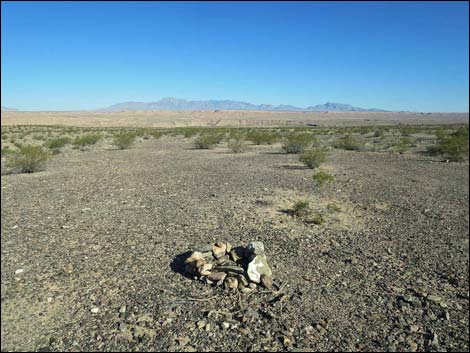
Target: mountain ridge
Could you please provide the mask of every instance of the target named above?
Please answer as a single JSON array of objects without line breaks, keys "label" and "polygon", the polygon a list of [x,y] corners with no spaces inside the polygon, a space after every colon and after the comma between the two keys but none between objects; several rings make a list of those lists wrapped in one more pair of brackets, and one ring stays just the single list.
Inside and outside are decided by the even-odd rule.
[{"label": "mountain ridge", "polygon": [[356,107],[349,104],[327,102],[323,104],[319,104],[303,108],[290,105],[281,104],[276,106],[268,104],[262,104],[258,105],[246,102],[229,100],[189,100],[171,97],[167,97],[155,102],[141,102],[131,101],[114,104],[105,108],[97,109],[97,111],[110,112],[133,110],[254,110],[280,112],[324,112],[328,111],[349,112],[387,112],[387,110],[372,108],[366,108]]}]

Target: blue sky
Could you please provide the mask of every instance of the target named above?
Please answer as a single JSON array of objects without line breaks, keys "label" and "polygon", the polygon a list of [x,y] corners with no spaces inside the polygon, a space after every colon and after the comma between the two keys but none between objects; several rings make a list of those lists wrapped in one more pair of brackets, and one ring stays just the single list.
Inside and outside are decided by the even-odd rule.
[{"label": "blue sky", "polygon": [[26,110],[62,110],[93,109],[124,101],[155,101],[167,96],[191,99],[234,99],[259,104],[287,104],[306,106],[330,101],[393,110],[430,111],[469,111],[469,10],[467,2],[378,2],[374,3],[364,2],[193,2],[187,3],[163,2],[1,2],[1,105]]}]

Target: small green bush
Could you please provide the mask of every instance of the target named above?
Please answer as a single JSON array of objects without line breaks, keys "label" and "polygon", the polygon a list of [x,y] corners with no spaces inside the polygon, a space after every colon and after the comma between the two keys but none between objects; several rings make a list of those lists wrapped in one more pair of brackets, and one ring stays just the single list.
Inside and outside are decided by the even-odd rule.
[{"label": "small green bush", "polygon": [[261,131],[255,130],[254,131],[250,131],[247,135],[247,140],[252,141],[255,145],[259,145],[266,144],[270,145],[276,142],[277,138],[276,134],[265,131]]},{"label": "small green bush", "polygon": [[327,210],[331,212],[337,212],[341,211],[341,208],[337,205],[333,203],[329,203],[327,206]]},{"label": "small green bush", "polygon": [[320,214],[314,214],[306,220],[306,222],[311,223],[313,223],[317,225],[321,225],[321,224],[325,223],[325,221],[324,217]]},{"label": "small green bush", "polygon": [[308,168],[313,169],[319,167],[322,162],[323,164],[326,160],[327,155],[327,151],[324,149],[320,149],[316,148],[318,149],[312,149],[304,151],[299,157],[299,161],[300,161],[305,164]]},{"label": "small green bush", "polygon": [[336,145],[337,148],[340,148],[346,150],[354,151],[358,151],[361,149],[361,145],[357,139],[353,136],[349,134],[344,137],[345,138],[340,139]]},{"label": "small green bush", "polygon": [[316,143],[316,139],[312,134],[306,133],[299,133],[297,134],[293,134],[288,136],[283,146],[282,145],[283,150],[287,153],[302,153],[306,149]]},{"label": "small green bush", "polygon": [[469,144],[468,129],[460,129],[449,136],[445,138],[440,141],[438,147],[440,152],[448,157],[451,161],[460,161],[464,160],[467,155],[468,158],[469,148]]},{"label": "small green bush", "polygon": [[213,134],[206,134],[198,137],[194,142],[194,144],[195,148],[200,149],[212,149],[219,142],[219,138],[217,135]]},{"label": "small green bush", "polygon": [[20,147],[19,151],[12,153],[10,158],[7,162],[6,166],[14,172],[21,173],[31,173],[43,170],[45,167],[47,161],[50,157],[50,154],[42,149],[42,147],[38,146],[25,145],[25,146]]},{"label": "small green bush", "polygon": [[244,141],[243,139],[234,139],[230,141],[229,141],[227,145],[230,150],[234,153],[239,153],[243,152],[245,148]]},{"label": "small green bush", "polygon": [[71,142],[71,139],[68,137],[60,137],[62,138],[57,138],[49,140],[45,143],[45,146],[50,149],[54,150],[55,149],[59,149],[63,147]]},{"label": "small green bush", "polygon": [[321,186],[322,185],[327,182],[332,182],[335,180],[334,176],[331,175],[323,171],[318,171],[312,176],[313,180]]},{"label": "small green bush", "polygon": [[80,147],[83,147],[95,144],[103,137],[99,134],[89,134],[85,135],[76,137],[74,141],[73,140],[73,145]]},{"label": "small green bush", "polygon": [[306,215],[309,211],[309,202],[306,200],[298,200],[294,205],[292,209],[292,214],[297,217],[301,217]]},{"label": "small green bush", "polygon": [[136,137],[136,134],[132,132],[126,132],[128,133],[123,133],[117,134],[114,136],[112,144],[118,148],[119,149],[126,149],[130,147],[134,142]]}]

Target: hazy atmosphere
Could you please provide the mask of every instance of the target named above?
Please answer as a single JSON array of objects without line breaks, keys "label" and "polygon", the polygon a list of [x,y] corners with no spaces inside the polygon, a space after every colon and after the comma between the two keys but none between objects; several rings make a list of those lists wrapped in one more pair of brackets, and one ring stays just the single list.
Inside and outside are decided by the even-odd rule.
[{"label": "hazy atmosphere", "polygon": [[1,4],[2,107],[24,110],[68,110],[99,109],[127,101],[154,102],[166,97],[194,100],[227,99],[255,104],[290,105],[304,107],[333,102],[368,108],[399,111],[468,112],[469,59],[468,2],[363,2],[298,2],[187,2],[115,2],[88,2],[85,7],[79,2],[22,2],[8,1]]}]

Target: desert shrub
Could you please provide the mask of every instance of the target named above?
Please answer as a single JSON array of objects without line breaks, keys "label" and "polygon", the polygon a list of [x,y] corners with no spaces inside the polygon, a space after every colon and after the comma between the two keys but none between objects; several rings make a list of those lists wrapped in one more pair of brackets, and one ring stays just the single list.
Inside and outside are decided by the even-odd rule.
[{"label": "desert shrub", "polygon": [[314,181],[320,185],[322,185],[327,182],[331,182],[335,180],[333,176],[323,171],[317,171],[312,177]]},{"label": "desert shrub", "polygon": [[62,148],[63,147],[71,142],[71,139],[68,137],[60,137],[62,138],[57,138],[49,140],[45,143],[45,146],[48,148],[53,150]]},{"label": "desert shrub", "polygon": [[13,172],[24,173],[31,173],[43,170],[45,167],[47,161],[50,157],[50,154],[44,150],[39,146],[35,146],[28,145],[20,147],[19,151],[12,153],[10,158],[7,162],[7,167],[11,169]]},{"label": "desert shrub", "polygon": [[149,131],[148,134],[149,135],[156,139],[159,139],[163,134],[163,132],[159,131]]},{"label": "desert shrub", "polygon": [[73,145],[80,147],[83,147],[95,144],[103,137],[99,134],[89,134],[85,135],[76,137],[74,141],[73,140]]},{"label": "desert shrub", "polygon": [[1,154],[2,156],[13,153],[13,152],[12,148],[11,150],[9,146],[4,146],[6,147],[2,147],[1,150]]},{"label": "desert shrub", "polygon": [[210,149],[214,147],[219,142],[219,138],[217,135],[213,134],[206,134],[199,136],[194,142],[194,144],[195,148],[200,149]]},{"label": "desert shrub", "polygon": [[312,134],[306,133],[299,133],[295,134],[292,134],[288,136],[285,142],[282,147],[286,153],[302,153],[306,149],[316,143],[316,139]]},{"label": "desert shrub", "polygon": [[252,142],[256,145],[268,144],[269,145],[275,143],[277,139],[277,135],[276,134],[265,131],[253,130],[255,131],[250,131],[247,135],[247,140],[251,141]]},{"label": "desert shrub", "polygon": [[234,153],[239,153],[243,152],[245,148],[244,141],[245,140],[238,138],[240,139],[234,139],[228,142],[227,147]]},{"label": "desert shrub", "polygon": [[376,130],[374,133],[374,137],[380,137],[380,138],[384,137],[384,131],[382,130]]},{"label": "desert shrub", "polygon": [[309,206],[309,202],[306,200],[298,200],[293,206],[292,210],[292,214],[297,217],[301,217],[307,215],[310,209]]},{"label": "desert shrub", "polygon": [[311,216],[306,220],[306,222],[311,223],[318,225],[320,225],[324,223],[325,221],[324,217],[320,214],[315,214]]},{"label": "desert shrub", "polygon": [[130,147],[134,142],[137,135],[133,132],[124,132],[126,133],[121,133],[114,135],[113,142],[111,143],[119,149],[126,149]]},{"label": "desert shrub", "polygon": [[361,145],[359,141],[355,137],[350,134],[348,134],[343,138],[339,140],[335,147],[340,148],[346,150],[354,151],[358,151],[361,149]]},{"label": "desert shrub", "polygon": [[312,149],[304,151],[299,157],[299,161],[300,161],[305,164],[308,168],[312,169],[316,168],[326,161],[327,153],[328,152],[324,149],[316,148],[317,149]]},{"label": "desert shrub", "polygon": [[447,156],[450,160],[457,161],[461,161],[465,159],[465,156],[468,156],[469,150],[469,143],[468,128],[466,129],[461,128],[447,137],[444,138],[439,142],[438,149],[443,155]]},{"label": "desert shrub", "polygon": [[329,203],[327,206],[327,210],[330,212],[337,212],[341,211],[341,208],[337,205],[333,203]]}]

